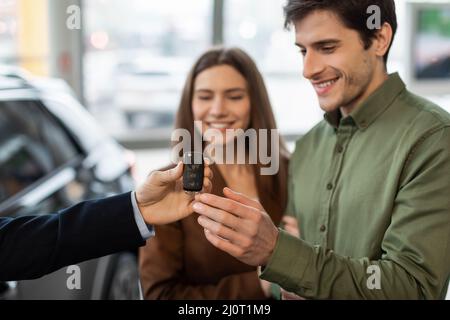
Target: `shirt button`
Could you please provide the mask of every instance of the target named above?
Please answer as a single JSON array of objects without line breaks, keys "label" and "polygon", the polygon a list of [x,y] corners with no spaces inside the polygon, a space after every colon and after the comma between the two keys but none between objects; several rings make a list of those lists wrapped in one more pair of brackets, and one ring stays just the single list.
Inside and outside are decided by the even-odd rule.
[{"label": "shirt button", "polygon": [[323,232],[327,231],[326,230],[326,226],[325,225],[321,225],[320,227],[320,231]]},{"label": "shirt button", "polygon": [[330,190],[334,189],[333,188],[333,185],[330,183],[327,184],[327,189]]},{"label": "shirt button", "polygon": [[343,146],[339,145],[337,148],[337,152],[340,153],[342,153],[344,149]]}]

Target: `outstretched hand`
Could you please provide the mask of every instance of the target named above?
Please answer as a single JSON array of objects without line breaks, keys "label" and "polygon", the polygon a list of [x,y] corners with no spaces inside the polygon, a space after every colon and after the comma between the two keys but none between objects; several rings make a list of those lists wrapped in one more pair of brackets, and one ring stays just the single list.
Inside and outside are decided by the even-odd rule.
[{"label": "outstretched hand", "polygon": [[201,226],[205,229],[205,234],[208,241],[218,248],[230,254],[239,260],[247,264],[255,266],[266,265],[272,254],[278,238],[278,230],[267,213],[258,201],[249,198],[242,194],[235,192],[228,188],[224,188],[224,192],[225,198],[210,194],[202,194],[196,196],[196,202],[194,206],[195,211],[200,214],[198,221]]},{"label": "outstretched hand", "polygon": [[[194,212],[193,205],[194,196],[184,192],[183,187],[183,163],[181,162],[175,167],[165,171],[155,171],[151,173],[143,184],[136,189],[136,198],[138,206],[147,224],[157,225],[166,224],[185,218]],[[203,187],[202,192],[210,192],[212,187],[212,181],[213,174],[209,166],[205,160]]]}]

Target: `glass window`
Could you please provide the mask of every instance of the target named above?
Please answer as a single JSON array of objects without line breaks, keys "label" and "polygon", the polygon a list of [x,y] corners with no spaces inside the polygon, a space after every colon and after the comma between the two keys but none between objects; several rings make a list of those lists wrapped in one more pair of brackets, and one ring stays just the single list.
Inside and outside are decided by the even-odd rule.
[{"label": "glass window", "polygon": [[17,15],[16,0],[0,0],[0,44],[1,42],[0,51],[0,62],[4,62],[8,63],[15,62],[17,57]]},{"label": "glass window", "polygon": [[304,133],[313,127],[316,123],[322,119],[322,113],[319,108],[317,98],[309,82],[302,77],[302,58],[295,44],[295,36],[293,30],[288,32],[284,28],[284,22],[283,7],[287,1],[283,0],[249,0],[245,1],[235,0],[226,0],[224,9],[225,13],[225,45],[238,46],[244,49],[253,57],[264,76],[276,117],[278,126],[283,134],[294,134]]},{"label": "glass window", "polygon": [[24,136],[15,136],[9,138],[7,141],[3,141],[0,147],[0,203],[13,195],[14,195],[44,176],[46,172],[44,166],[40,160],[39,155],[35,153],[33,148],[30,148],[31,144]]},{"label": "glass window", "polygon": [[187,72],[194,58],[209,46],[212,37],[211,30],[212,0],[202,0],[192,1],[176,0],[167,2],[142,0],[114,1],[91,0],[83,2],[85,36],[84,77],[84,92],[89,109],[114,137],[134,131],[158,127],[172,127],[174,118],[182,88]]}]

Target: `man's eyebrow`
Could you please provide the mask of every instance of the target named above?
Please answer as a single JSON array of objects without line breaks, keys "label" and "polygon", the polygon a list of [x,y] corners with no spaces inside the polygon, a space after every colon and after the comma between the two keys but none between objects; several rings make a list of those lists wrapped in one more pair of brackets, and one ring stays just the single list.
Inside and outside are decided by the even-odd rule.
[{"label": "man's eyebrow", "polygon": [[[340,43],[343,41],[336,39],[324,39],[313,43],[312,46],[315,47],[320,47],[326,45],[335,45]],[[305,48],[305,46],[299,43],[295,43],[295,45],[301,48]]]}]

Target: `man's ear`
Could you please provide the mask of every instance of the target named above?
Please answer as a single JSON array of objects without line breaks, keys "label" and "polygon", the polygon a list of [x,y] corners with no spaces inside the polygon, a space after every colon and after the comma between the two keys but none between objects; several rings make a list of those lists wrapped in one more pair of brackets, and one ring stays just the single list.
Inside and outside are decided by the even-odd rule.
[{"label": "man's ear", "polygon": [[380,57],[382,57],[385,55],[389,48],[393,38],[393,31],[391,26],[389,23],[385,22],[377,32],[376,37],[374,41],[374,46],[375,54]]}]

